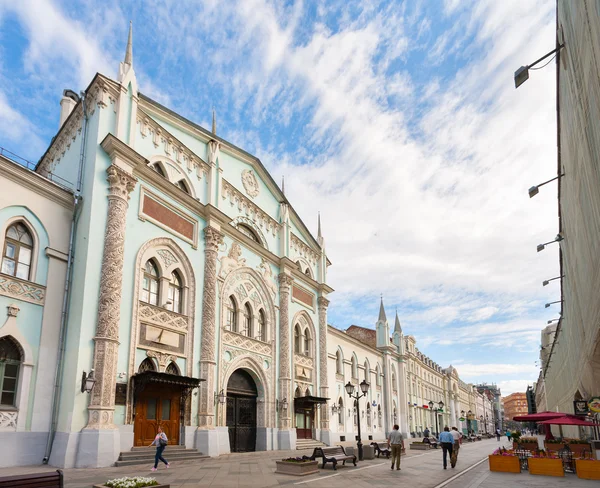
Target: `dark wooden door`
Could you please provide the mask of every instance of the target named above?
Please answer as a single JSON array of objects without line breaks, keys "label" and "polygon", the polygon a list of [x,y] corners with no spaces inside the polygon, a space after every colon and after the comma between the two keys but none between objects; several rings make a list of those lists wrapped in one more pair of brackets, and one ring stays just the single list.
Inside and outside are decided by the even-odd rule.
[{"label": "dark wooden door", "polygon": [[304,408],[297,408],[295,412],[297,439],[312,439],[313,419],[313,410]]},{"label": "dark wooden door", "polygon": [[227,399],[227,409],[226,424],[228,428],[231,452],[248,452],[255,451],[256,445],[256,397],[228,394]]},{"label": "dark wooden door", "polygon": [[154,440],[159,424],[167,436],[169,445],[179,445],[180,416],[180,390],[174,389],[175,390],[153,387],[149,387],[141,393],[136,401],[136,412],[134,424],[134,446],[147,446]]}]

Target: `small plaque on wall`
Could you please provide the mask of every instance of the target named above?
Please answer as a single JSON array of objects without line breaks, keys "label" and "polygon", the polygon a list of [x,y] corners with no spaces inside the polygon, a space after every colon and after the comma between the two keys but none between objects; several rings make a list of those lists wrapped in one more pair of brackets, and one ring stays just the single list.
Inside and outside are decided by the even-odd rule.
[{"label": "small plaque on wall", "polygon": [[127,384],[125,383],[117,383],[116,385],[115,398],[115,405],[126,405],[127,401]]}]

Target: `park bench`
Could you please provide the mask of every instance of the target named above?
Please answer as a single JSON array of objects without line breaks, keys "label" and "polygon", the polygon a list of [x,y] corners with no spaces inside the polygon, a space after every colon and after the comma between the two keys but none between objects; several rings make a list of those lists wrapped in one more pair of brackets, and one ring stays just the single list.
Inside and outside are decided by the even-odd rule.
[{"label": "park bench", "polygon": [[357,459],[355,455],[347,455],[343,447],[341,446],[336,446],[334,447],[325,447],[323,448],[319,447],[315,448],[312,455],[309,459],[314,460],[318,457],[322,457],[322,467],[324,470],[326,462],[331,462],[333,465],[333,469],[337,471],[337,465],[338,461],[342,461],[344,466],[346,461],[347,460],[351,460],[356,467],[356,461]]},{"label": "park bench", "polygon": [[17,488],[21,487],[26,488],[63,488],[63,474],[61,470],[58,470],[50,472],[0,477],[0,488]]},{"label": "park bench", "polygon": [[373,446],[378,458],[379,458],[382,453],[384,455],[388,458],[388,460],[391,454],[391,449],[387,447],[387,444],[383,443],[371,442],[370,446]]}]

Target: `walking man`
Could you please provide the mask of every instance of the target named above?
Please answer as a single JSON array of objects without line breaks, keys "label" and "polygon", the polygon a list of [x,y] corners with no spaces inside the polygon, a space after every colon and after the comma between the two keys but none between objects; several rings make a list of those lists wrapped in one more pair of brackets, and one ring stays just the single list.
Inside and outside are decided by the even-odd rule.
[{"label": "walking man", "polygon": [[454,439],[453,435],[448,431],[450,430],[448,426],[444,427],[444,431],[440,434],[439,439],[442,447],[443,453],[443,469],[447,469],[447,457],[448,453],[452,458]]},{"label": "walking man", "polygon": [[451,456],[451,467],[454,468],[456,464],[459,451],[461,443],[460,442],[462,436],[461,435],[458,431],[457,427],[452,427],[451,433],[454,439],[454,441],[453,448]]},{"label": "walking man", "polygon": [[391,469],[394,470],[394,464],[396,464],[396,469],[400,471],[401,455],[402,450],[404,447],[403,436],[399,431],[399,427],[397,424],[393,426],[393,430],[389,434],[387,442],[389,447],[391,447],[391,454],[392,460]]}]

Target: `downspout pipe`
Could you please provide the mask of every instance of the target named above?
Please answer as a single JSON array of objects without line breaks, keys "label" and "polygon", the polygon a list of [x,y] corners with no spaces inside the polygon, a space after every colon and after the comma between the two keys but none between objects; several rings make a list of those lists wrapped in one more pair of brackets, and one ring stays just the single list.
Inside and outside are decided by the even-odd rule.
[{"label": "downspout pipe", "polygon": [[50,430],[48,435],[43,464],[48,464],[50,457],[58,423],[58,407],[62,382],[62,378],[64,363],[64,354],[66,346],[66,342],[68,317],[68,312],[70,304],[73,269],[74,244],[75,240],[77,223],[80,213],[82,200],[81,191],[84,169],[85,152],[87,139],[88,127],[88,119],[85,101],[86,92],[81,92],[81,101],[83,113],[83,124],[82,139],[76,188],[74,195],[74,206],[70,229],[69,248],[68,252],[66,277],[65,282],[59,334],[59,345],[51,407],[51,423]]}]

